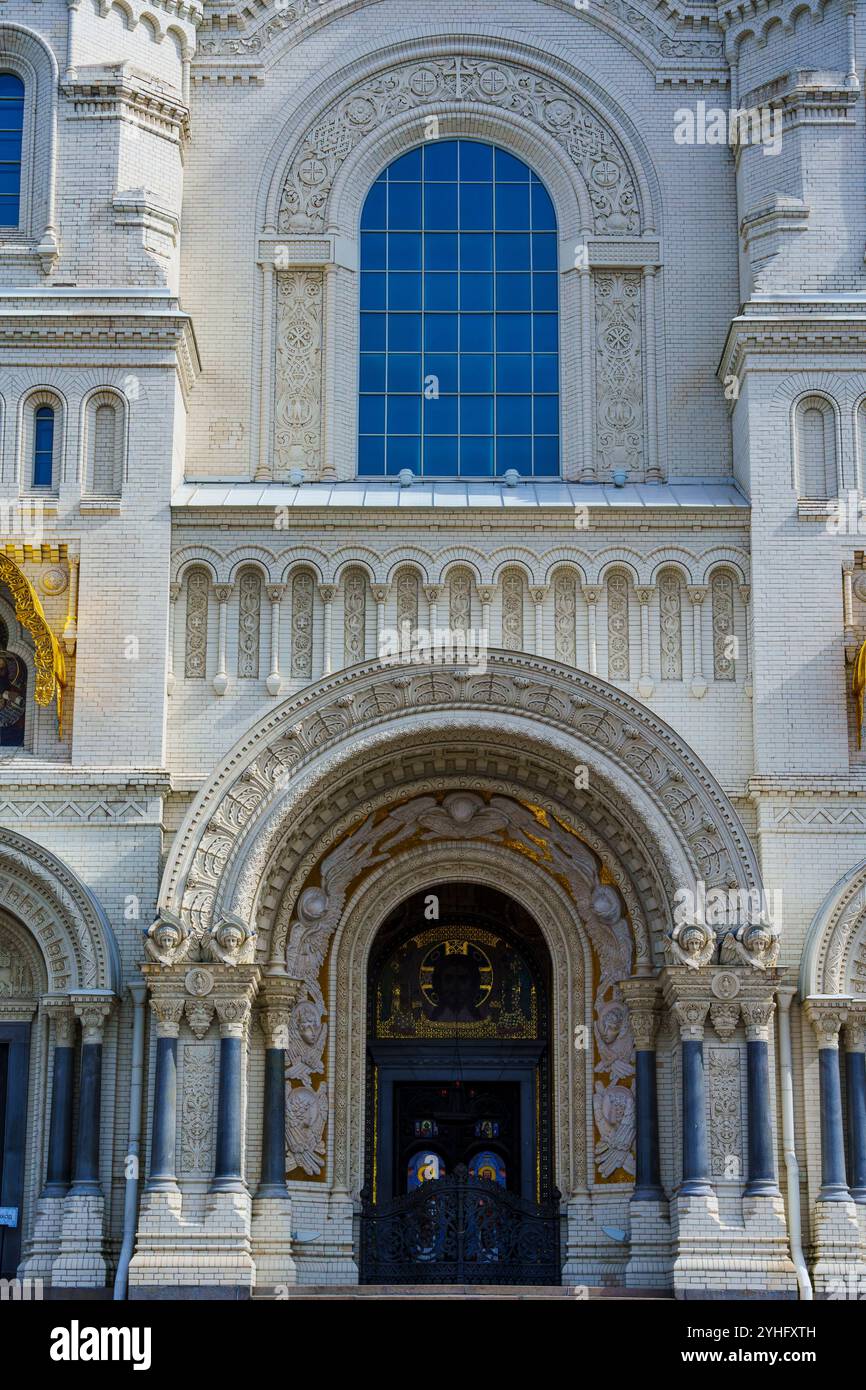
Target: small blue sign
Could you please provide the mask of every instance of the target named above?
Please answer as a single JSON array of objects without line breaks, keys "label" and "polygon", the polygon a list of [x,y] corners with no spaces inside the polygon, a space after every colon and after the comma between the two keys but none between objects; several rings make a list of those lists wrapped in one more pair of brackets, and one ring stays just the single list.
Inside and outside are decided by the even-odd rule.
[{"label": "small blue sign", "polygon": [[17,1227],[18,1221],[18,1207],[0,1207],[0,1227],[6,1227],[13,1228]]}]

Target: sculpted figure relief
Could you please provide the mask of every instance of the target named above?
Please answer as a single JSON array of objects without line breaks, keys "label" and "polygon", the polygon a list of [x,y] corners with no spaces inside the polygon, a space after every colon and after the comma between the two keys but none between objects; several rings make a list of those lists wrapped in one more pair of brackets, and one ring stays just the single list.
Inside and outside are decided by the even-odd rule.
[{"label": "sculpted figure relief", "polygon": [[308,1086],[296,1087],[288,1089],[286,1101],[286,1124],[287,1172],[300,1167],[307,1175],[317,1176],[324,1166],[325,1148],[323,1133],[327,1117],[328,1101],[327,1085],[323,1084],[316,1091]]},{"label": "sculpted figure relief", "polygon": [[323,1021],[321,1007],[308,999],[296,1005],[291,1015],[289,1026],[286,1076],[288,1080],[297,1080],[308,1086],[313,1076],[322,1073],[324,1067],[323,1054],[328,1032],[327,1024]]},{"label": "sculpted figure relief", "polygon": [[633,1152],[636,1130],[635,1107],[633,1094],[631,1090],[619,1084],[612,1084],[606,1087],[599,1080],[595,1086],[593,1101],[593,1111],[600,1138],[596,1146],[596,1163],[603,1177],[609,1177],[620,1168],[632,1176],[636,1170]]},{"label": "sculpted figure relief", "polygon": [[691,969],[698,969],[709,964],[712,960],[715,953],[717,943],[714,931],[705,924],[696,922],[676,925],[664,946],[670,965],[683,965]]},{"label": "sculpted figure relief", "polygon": [[242,964],[248,964],[254,962],[256,933],[237,917],[227,916],[214,930],[206,941],[206,947],[209,958],[233,967]]},{"label": "sculpted figure relief", "polygon": [[600,1058],[594,1068],[595,1072],[606,1073],[614,1082],[634,1074],[635,1069],[634,1052],[634,1043],[629,1024],[627,1008],[618,999],[598,1006],[594,1030]]},{"label": "sculpted figure relief", "polygon": [[179,963],[186,959],[193,943],[189,927],[176,915],[168,911],[164,911],[161,915],[145,932],[144,950],[148,959],[164,966],[171,966]]},{"label": "sculpted figure relief", "polygon": [[742,964],[758,970],[766,970],[774,967],[778,960],[780,948],[780,939],[777,930],[772,926],[759,922],[740,926],[736,931],[727,934],[723,939],[720,952],[720,961],[725,964]]}]

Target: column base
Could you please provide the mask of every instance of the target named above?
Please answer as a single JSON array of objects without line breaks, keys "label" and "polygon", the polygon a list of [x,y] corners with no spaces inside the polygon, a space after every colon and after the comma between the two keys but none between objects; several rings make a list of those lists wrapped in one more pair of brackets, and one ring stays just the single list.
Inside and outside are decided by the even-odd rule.
[{"label": "column base", "polygon": [[717,1195],[706,1197],[683,1196],[678,1194],[672,1215],[674,1235],[673,1281],[675,1297],[679,1299],[796,1299],[798,1295],[796,1273],[790,1258],[784,1204],[780,1194],[742,1198],[742,1221],[721,1219]]},{"label": "column base", "polygon": [[144,1192],[140,1211],[135,1253],[129,1268],[130,1297],[152,1297],[156,1289],[167,1286],[214,1288],[225,1286],[241,1292],[251,1292],[255,1281],[250,1237],[251,1201],[248,1193],[207,1193],[203,1219],[189,1220],[183,1217],[183,1193],[176,1191]]},{"label": "column base", "polygon": [[815,1203],[813,1215],[813,1251],[812,1280],[816,1297],[825,1299],[860,1300],[866,1295],[866,1261],[862,1245],[857,1205],[850,1199],[846,1202],[836,1200],[826,1201],[820,1198]]},{"label": "column base", "polygon": [[26,1243],[26,1251],[18,1272],[20,1278],[40,1278],[46,1286],[50,1285],[53,1265],[60,1252],[64,1194],[55,1196],[44,1193],[36,1201],[34,1225],[32,1237]]},{"label": "column base", "polygon": [[53,1287],[92,1288],[105,1287],[107,1272],[104,1256],[104,1198],[101,1193],[83,1193],[72,1190],[63,1201],[63,1208],[59,1254],[53,1263],[50,1282]]},{"label": "column base", "polygon": [[668,1203],[663,1197],[655,1200],[640,1198],[635,1194],[629,1204],[630,1222],[630,1253],[625,1273],[625,1287],[662,1289],[671,1286],[671,1227]]},{"label": "column base", "polygon": [[295,1285],[298,1281],[298,1272],[292,1252],[292,1204],[283,1186],[282,1195],[276,1197],[258,1192],[252,1202],[251,1237],[252,1256],[255,1267],[255,1284],[260,1288],[276,1288]]}]

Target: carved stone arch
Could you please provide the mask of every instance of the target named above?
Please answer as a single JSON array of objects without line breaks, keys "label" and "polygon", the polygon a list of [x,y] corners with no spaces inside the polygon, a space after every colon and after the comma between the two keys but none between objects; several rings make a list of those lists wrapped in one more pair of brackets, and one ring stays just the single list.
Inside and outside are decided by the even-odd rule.
[{"label": "carved stone arch", "polygon": [[643,582],[641,573],[642,559],[636,552],[620,549],[603,551],[599,557],[598,567],[596,576],[592,582],[602,584],[606,582],[611,572],[621,572],[627,575],[635,586]]},{"label": "carved stone arch", "polygon": [[33,841],[5,827],[0,827],[0,899],[5,909],[31,932],[41,951],[48,977],[48,987],[54,992],[103,989],[119,993],[121,986],[121,965],[117,942],[104,910],[95,895],[58,857]]},{"label": "carved stone arch", "polygon": [[388,554],[385,559],[389,567],[386,572],[386,583],[392,584],[401,570],[409,570],[417,576],[420,584],[429,584],[429,569],[432,557],[424,552],[414,549],[395,551],[395,557],[392,563]]},{"label": "carved stone arch", "polygon": [[298,571],[306,571],[313,575],[317,583],[325,583],[325,557],[320,554],[318,559],[312,558],[306,551],[302,554],[294,557],[285,563],[278,581],[283,584],[289,584]]},{"label": "carved stone arch", "polygon": [[347,573],[354,569],[363,571],[369,584],[380,582],[377,575],[378,559],[373,551],[365,548],[354,547],[349,550],[341,550],[335,559],[335,563],[329,573],[328,581],[338,585],[343,582]]},{"label": "carved stone arch", "polygon": [[655,561],[649,573],[648,583],[656,586],[660,574],[666,569],[675,570],[685,584],[693,584],[698,582],[696,575],[696,557],[692,553],[672,547],[666,547],[662,553],[655,552],[655,556],[651,554],[647,558],[648,563]]},{"label": "carved stone arch", "polygon": [[[10,998],[36,1000],[49,989],[49,978],[46,962],[34,936],[12,913],[0,908],[0,1007],[5,1006]],[[1,959],[5,956],[13,957],[8,963]]]},{"label": "carved stone arch", "polygon": [[435,583],[443,585],[447,583],[455,569],[469,570],[475,584],[480,585],[488,578],[486,568],[486,557],[479,551],[461,550],[446,551],[440,558],[440,569]]},{"label": "carved stone arch", "polygon": [[261,579],[263,583],[277,582],[270,569],[275,559],[272,554],[260,548],[251,548],[244,552],[234,552],[226,558],[226,562],[229,567],[227,583],[234,585],[243,571],[248,570],[254,571]]},{"label": "carved stone arch", "polygon": [[585,584],[587,580],[589,557],[581,551],[572,551],[565,549],[558,549],[554,551],[544,553],[541,562],[544,566],[543,575],[543,583],[549,584],[553,581],[556,571],[565,568],[573,572],[579,584]]},{"label": "carved stone arch", "polygon": [[817,995],[866,996],[866,858],[855,864],[829,891],[814,917],[807,931],[802,952],[799,979],[799,992],[802,999]]},{"label": "carved stone arch", "polygon": [[[127,468],[129,417],[128,398],[116,386],[105,384],[90,390],[82,398],[79,411],[78,475],[82,491],[97,497],[103,496],[116,497],[120,495],[126,478]],[[108,488],[97,486],[105,477],[98,477],[96,451],[98,437],[97,424],[97,410],[108,407],[113,411],[112,474]]]},{"label": "carved stone arch", "polygon": [[224,557],[211,548],[203,546],[190,546],[176,552],[172,558],[172,583],[182,584],[191,568],[200,568],[207,571],[213,584],[230,582],[224,568]]},{"label": "carved stone arch", "polygon": [[[475,138],[486,138],[483,127],[519,130],[522,155],[531,159],[534,144],[559,216],[561,237],[581,228],[614,235],[661,230],[659,187],[648,152],[639,133],[601,87],[566,60],[513,40],[507,44],[487,34],[455,36],[420,34],[316,79],[292,119],[277,137],[267,161],[258,225],[283,232],[313,232],[340,228],[353,237],[365,191],[387,162],[406,148],[406,134],[393,138],[414,112],[417,145],[425,116],[453,112],[456,105],[470,117]],[[520,81],[521,115],[516,118],[504,93],[514,81]],[[339,127],[342,135],[320,151],[317,131]],[[584,209],[575,217],[565,216],[569,187],[572,207]],[[495,67],[498,75],[481,81],[482,74]],[[398,103],[395,84],[403,83]],[[572,129],[574,111],[580,124]]]},{"label": "carved stone arch", "polygon": [[62,482],[66,481],[68,462],[68,452],[67,447],[70,424],[69,408],[66,395],[53,384],[32,386],[20,399],[18,410],[18,474],[20,491],[28,492],[34,489],[33,476],[36,414],[40,407],[47,406],[54,411],[52,478],[50,488],[44,490],[56,495]]},{"label": "carved stone arch", "polygon": [[[265,871],[318,784],[384,754],[386,759],[402,742],[442,750],[445,757],[458,739],[472,752],[483,738],[502,747],[515,742],[542,766],[573,782],[573,766],[584,763],[590,771],[589,785],[608,793],[640,828],[670,892],[698,881],[760,890],[761,878],[753,848],[733,806],[705,766],[675,731],[622,691],[597,678],[539,658],[492,651],[483,674],[452,666],[405,666],[397,673],[372,662],[321,680],[258,721],[233,748],[193,802],[174,841],[161,888],[160,905],[183,914],[198,935],[209,927],[215,914],[233,911],[253,920]],[[653,911],[667,912],[668,905],[653,901]]]},{"label": "carved stone arch", "polygon": [[533,585],[541,582],[536,573],[536,558],[530,552],[519,547],[505,547],[492,553],[489,560],[491,580],[494,584],[500,583],[504,571],[511,569],[519,570],[524,578],[527,585]]}]

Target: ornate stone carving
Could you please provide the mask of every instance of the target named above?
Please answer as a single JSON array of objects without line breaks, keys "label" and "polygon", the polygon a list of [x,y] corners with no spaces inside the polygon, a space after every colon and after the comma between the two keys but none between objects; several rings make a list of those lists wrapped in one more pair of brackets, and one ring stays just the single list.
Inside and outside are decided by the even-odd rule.
[{"label": "ornate stone carving", "polygon": [[672,1004],[672,1009],[679,1025],[681,1040],[686,1041],[703,1041],[705,1022],[710,1005],[708,1001],[688,999],[675,1000]]},{"label": "ornate stone carving", "polygon": [[291,679],[309,680],[312,676],[313,632],[313,598],[314,578],[309,572],[298,572],[293,576],[291,592]]},{"label": "ornate stone carving", "polygon": [[759,1000],[744,1000],[741,1005],[741,1010],[745,1027],[747,1041],[760,1041],[767,1042],[769,1038],[769,1030],[775,1007],[774,998]]},{"label": "ornate stone carving", "polygon": [[193,570],[188,574],[185,633],[185,678],[190,679],[204,679],[206,675],[209,592],[209,576],[202,570]]},{"label": "ornate stone carving", "polygon": [[151,960],[166,967],[173,966],[181,962],[188,956],[193,940],[189,927],[178,915],[164,910],[160,916],[144,933],[144,947],[146,956]]},{"label": "ornate stone carving", "polygon": [[244,679],[258,679],[259,673],[260,634],[262,583],[260,575],[254,571],[245,571],[241,577],[239,587],[238,656],[238,677]]},{"label": "ornate stone carving", "polygon": [[716,949],[716,940],[715,933],[703,923],[696,922],[677,924],[663,945],[670,964],[686,966],[694,971],[711,963]]},{"label": "ornate stone carving", "polygon": [[713,1176],[719,1178],[739,1178],[742,1171],[741,1065],[740,1049],[710,1047],[707,1058],[707,1088],[708,1092],[711,1168]]},{"label": "ornate stone carving", "polygon": [[185,1001],[183,995],[168,995],[150,992],[150,1006],[156,1021],[157,1037],[177,1038],[179,1034],[180,1022],[183,1015]]},{"label": "ornate stone carving", "polygon": [[419,582],[417,574],[411,570],[403,569],[398,573],[396,585],[397,625],[399,633],[404,633],[407,627],[410,635],[419,629]]},{"label": "ornate stone carving", "polygon": [[644,452],[641,287],[640,275],[623,273],[606,273],[595,275],[597,432],[597,451],[603,467],[609,470],[637,471],[643,468]]},{"label": "ornate stone carving", "polygon": [[522,573],[515,569],[509,569],[503,574],[502,583],[502,645],[504,649],[517,650],[524,650],[523,616],[524,602],[524,581]]},{"label": "ornate stone carving", "polygon": [[849,1010],[845,1004],[811,999],[804,1000],[804,1010],[815,1032],[819,1048],[828,1048],[839,1049],[839,1035],[842,1025],[847,1021]]},{"label": "ornate stone carving", "polygon": [[81,1023],[83,1044],[91,1044],[102,1043],[105,1025],[112,1008],[113,1000],[91,995],[74,993],[69,996],[72,1006]]},{"label": "ornate stone carving", "polygon": [[718,681],[735,679],[735,663],[729,646],[734,630],[734,594],[732,577],[725,573],[716,573],[712,580],[712,613],[714,678]]},{"label": "ornate stone carving", "polygon": [[196,998],[188,998],[185,1002],[185,1013],[190,1029],[195,1037],[199,1039],[203,1039],[210,1027],[214,1014],[214,1003],[212,999]]},{"label": "ornate stone carving", "polygon": [[556,573],[554,580],[554,621],[555,655],[557,660],[572,666],[576,665],[576,580],[574,575],[563,569]]},{"label": "ornate stone carving", "polygon": [[761,922],[743,924],[734,931],[726,934],[721,943],[720,961],[725,964],[742,964],[756,970],[764,971],[775,967],[778,961],[781,945],[779,933],[772,925]]},{"label": "ornate stone carving", "polygon": [[674,571],[668,570],[661,575],[659,581],[660,627],[660,667],[662,680],[682,680],[682,588],[680,576]]},{"label": "ornate stone carving", "polygon": [[181,1069],[180,1128],[179,1144],[180,1150],[179,1172],[192,1177],[210,1177],[212,1171],[216,1118],[217,1049],[213,1044],[187,1043],[182,1048]]},{"label": "ornate stone carving", "polygon": [[636,1040],[630,1027],[630,1015],[626,1005],[616,998],[598,1004],[596,1010],[597,1016],[593,1026],[598,1057],[594,1070],[608,1075],[613,1082],[632,1076],[635,1070],[634,1055]]},{"label": "ornate stone carving", "polygon": [[600,1137],[595,1149],[596,1165],[602,1177],[607,1178],[617,1171],[622,1170],[633,1176],[635,1171],[634,1149],[636,1126],[634,1097],[631,1090],[619,1084],[605,1085],[601,1082],[596,1082],[593,1098],[593,1114]]},{"label": "ornate stone carving", "polygon": [[287,1048],[286,1078],[290,1081],[298,1081],[308,1087],[313,1077],[324,1072],[323,1056],[328,1034],[328,1026],[323,1020],[321,1007],[312,1000],[304,1000],[295,1006],[289,1020]]},{"label": "ornate stone carving", "polygon": [[319,1175],[324,1165],[325,1150],[324,1131],[328,1109],[328,1089],[324,1083],[316,1090],[307,1085],[288,1088],[286,1103],[286,1127],[287,1169],[289,1173],[299,1168],[309,1175]]},{"label": "ornate stone carving", "polygon": [[274,407],[275,440],[274,478],[286,478],[292,468],[302,468],[308,478],[318,477],[321,467],[323,274],[321,270],[294,270],[277,274],[276,355]]},{"label": "ornate stone carving", "polygon": [[184,978],[185,989],[190,995],[199,998],[209,995],[213,990],[215,982],[214,977],[211,971],[202,967],[194,967],[187,972]]},{"label": "ornate stone carving", "polygon": [[382,122],[397,113],[421,107],[455,109],[455,105],[474,104],[519,112],[523,120],[531,121],[562,147],[586,184],[593,212],[595,232],[622,235],[640,230],[640,213],[632,176],[619,143],[590,109],[559,83],[513,63],[455,56],[429,57],[394,66],[343,92],[308,130],[293,156],[281,200],[278,225],[281,232],[323,231],[327,206],[336,175],[352,149]]},{"label": "ornate stone carving", "polygon": [[608,638],[608,679],[615,682],[627,683],[629,679],[629,604],[628,581],[624,574],[617,572],[609,576],[607,582],[608,610],[607,616]]},{"label": "ornate stone carving", "polygon": [[34,985],[32,972],[12,936],[9,932],[0,927],[0,998],[30,996],[34,994]]},{"label": "ornate stone carving", "polygon": [[367,582],[364,573],[359,570],[352,570],[347,573],[344,583],[344,659],[346,667],[364,660],[366,647],[366,606]]},{"label": "ornate stone carving", "polygon": [[208,956],[215,961],[231,967],[252,963],[255,957],[256,932],[248,927],[239,917],[228,916],[214,928],[205,944]]},{"label": "ornate stone carving", "polygon": [[452,572],[448,584],[449,626],[452,632],[467,632],[471,624],[471,594],[472,578],[467,570],[459,569]]},{"label": "ornate stone carving", "polygon": [[740,1014],[740,1005],[736,1002],[713,1002],[710,1007],[710,1015],[715,1030],[720,1038],[724,1041],[732,1037],[738,1023]]},{"label": "ornate stone carving", "polygon": [[247,994],[239,995],[214,996],[214,1006],[219,1022],[221,1037],[244,1038],[251,1010],[251,1000]]}]

